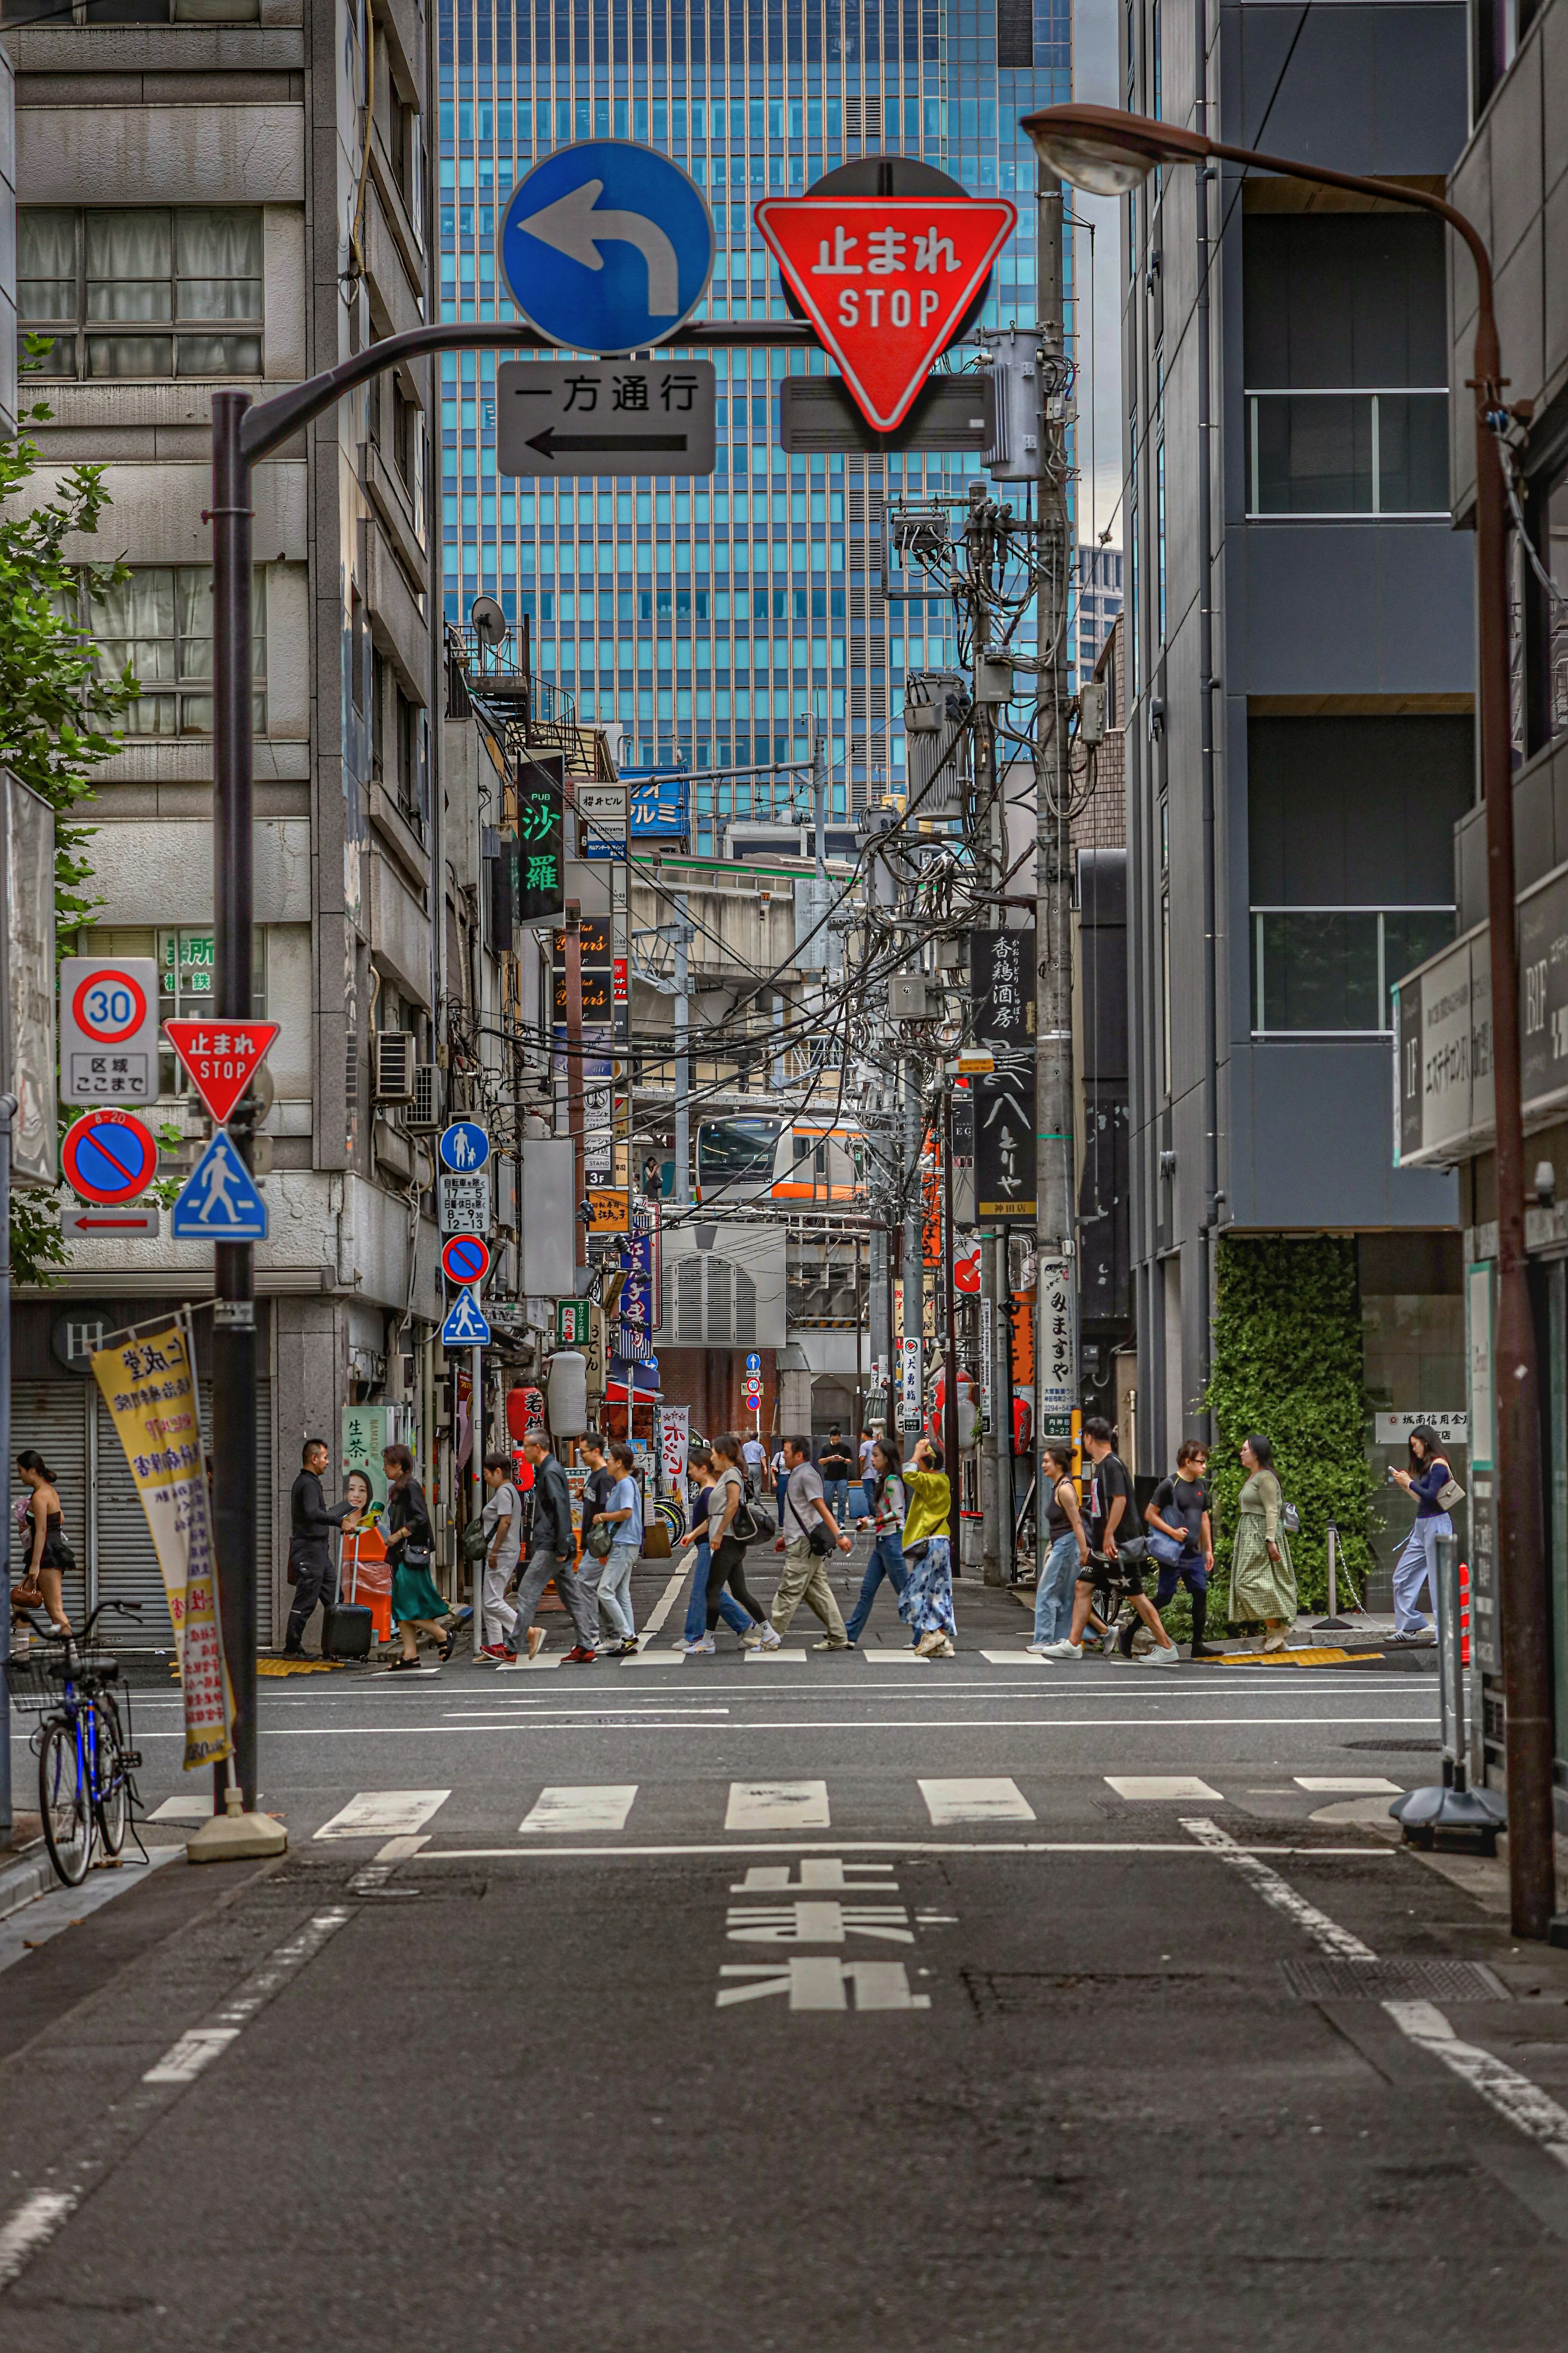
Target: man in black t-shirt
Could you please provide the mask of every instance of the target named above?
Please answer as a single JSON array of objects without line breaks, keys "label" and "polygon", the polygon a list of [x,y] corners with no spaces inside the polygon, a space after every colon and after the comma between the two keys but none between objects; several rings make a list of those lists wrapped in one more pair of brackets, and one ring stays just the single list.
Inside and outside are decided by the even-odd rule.
[{"label": "man in black t-shirt", "polygon": [[1205,1479],[1207,1453],[1202,1442],[1187,1439],[1178,1450],[1175,1472],[1160,1482],[1143,1515],[1151,1533],[1151,1547],[1161,1565],[1154,1606],[1162,1611],[1183,1583],[1190,1594],[1193,1625],[1192,1657],[1218,1656],[1205,1641],[1208,1582],[1213,1567],[1212,1504]]},{"label": "man in black t-shirt", "polygon": [[[1131,1476],[1114,1451],[1112,1427],[1101,1418],[1090,1417],[1083,1425],[1083,1450],[1089,1461],[1089,1508],[1085,1514],[1092,1557],[1080,1573],[1076,1588],[1070,1636],[1048,1646],[1040,1656],[1061,1662],[1082,1660],[1082,1636],[1092,1612],[1096,1588],[1110,1588],[1113,1597],[1110,1617],[1118,1615],[1121,1599],[1125,1597],[1156,1638],[1153,1649],[1143,1655],[1142,1663],[1159,1666],[1177,1663],[1179,1656],[1154,1607],[1142,1591],[1139,1565],[1120,1556],[1120,1545],[1136,1533],[1134,1490]],[[1130,1656],[1131,1629],[1124,1651]]]}]

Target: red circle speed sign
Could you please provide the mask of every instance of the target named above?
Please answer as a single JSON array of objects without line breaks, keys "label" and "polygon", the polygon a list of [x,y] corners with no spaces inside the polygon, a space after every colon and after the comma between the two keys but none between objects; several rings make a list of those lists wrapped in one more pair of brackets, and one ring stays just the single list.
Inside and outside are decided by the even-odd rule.
[{"label": "red circle speed sign", "polygon": [[72,1015],[80,1031],[99,1045],[114,1046],[132,1036],[145,1022],[148,1008],[144,989],[132,975],[111,965],[84,975],[72,997]]}]

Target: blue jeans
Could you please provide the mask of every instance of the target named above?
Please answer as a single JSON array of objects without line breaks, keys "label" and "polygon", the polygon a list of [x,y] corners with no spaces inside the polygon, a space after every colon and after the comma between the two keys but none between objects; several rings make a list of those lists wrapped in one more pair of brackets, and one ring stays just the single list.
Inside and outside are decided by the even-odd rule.
[{"label": "blue jeans", "polygon": [[[710,1547],[706,1542],[695,1546],[696,1561],[683,1637],[689,1642],[700,1640],[705,1632],[707,1595],[710,1560]],[[725,1623],[737,1632],[743,1632],[752,1621],[726,1590],[721,1593],[720,1610]]]},{"label": "blue jeans", "polygon": [[1071,1630],[1072,1609],[1079,1556],[1077,1537],[1068,1530],[1057,1539],[1050,1551],[1037,1590],[1033,1640],[1037,1643],[1067,1639]]},{"label": "blue jeans", "polygon": [[845,1479],[836,1479],[824,1482],[825,1501],[841,1530],[844,1524],[845,1504],[848,1491],[848,1481]]},{"label": "blue jeans", "polygon": [[871,1611],[877,1591],[885,1577],[896,1597],[902,1593],[906,1580],[900,1534],[896,1528],[884,1534],[874,1545],[857,1603],[846,1629],[848,1641],[857,1641]]},{"label": "blue jeans", "polygon": [[631,1599],[631,1577],[639,1547],[632,1543],[613,1545],[597,1582],[597,1604],[622,1641],[633,1641],[636,1632]]}]

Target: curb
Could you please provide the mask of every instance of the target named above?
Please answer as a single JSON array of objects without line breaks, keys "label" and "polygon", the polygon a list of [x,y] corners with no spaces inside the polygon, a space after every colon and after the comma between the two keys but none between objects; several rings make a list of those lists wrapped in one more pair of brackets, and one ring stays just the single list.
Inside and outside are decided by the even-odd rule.
[{"label": "curb", "polygon": [[7,1917],[59,1883],[42,1842],[37,1859],[26,1856],[0,1873],[0,1920]]}]

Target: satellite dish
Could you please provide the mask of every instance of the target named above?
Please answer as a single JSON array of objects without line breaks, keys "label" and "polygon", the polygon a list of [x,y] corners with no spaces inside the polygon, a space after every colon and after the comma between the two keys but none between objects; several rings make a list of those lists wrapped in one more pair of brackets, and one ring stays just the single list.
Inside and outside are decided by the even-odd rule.
[{"label": "satellite dish", "polygon": [[482,596],[476,598],[470,609],[470,624],[482,643],[491,647],[499,646],[509,634],[509,626],[500,605],[493,596]]}]

